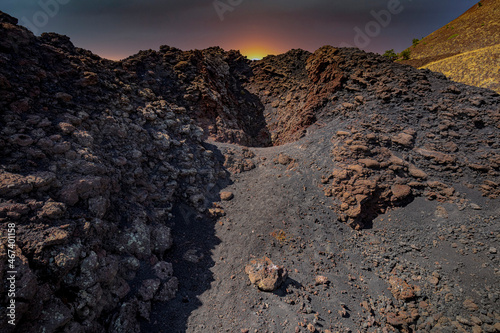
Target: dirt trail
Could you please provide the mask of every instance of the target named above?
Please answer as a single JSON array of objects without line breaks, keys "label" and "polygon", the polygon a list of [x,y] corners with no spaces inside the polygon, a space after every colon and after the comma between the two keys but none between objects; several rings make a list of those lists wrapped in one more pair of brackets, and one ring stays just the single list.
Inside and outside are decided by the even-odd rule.
[{"label": "dirt trail", "polygon": [[[319,179],[331,166],[331,142],[322,139],[338,129],[331,125],[317,130],[298,142],[278,147],[251,149],[256,169],[231,175],[230,180],[223,190],[232,192],[235,198],[220,203],[226,215],[215,221],[201,221],[202,229],[210,230],[213,225],[212,245],[204,254],[207,258],[197,263],[187,262],[179,263],[175,274],[181,281],[178,297],[166,308],[158,306],[153,310],[151,330],[157,332],[292,332],[364,331],[375,332],[384,329],[403,331],[424,331],[432,329],[453,332],[461,328],[467,331],[480,324],[490,330],[498,320],[493,313],[498,305],[498,259],[493,250],[499,248],[497,230],[499,211],[498,200],[486,200],[478,193],[464,188],[469,199],[483,209],[477,211],[469,206],[462,210],[455,204],[443,204],[418,198],[407,206],[380,216],[374,220],[372,228],[357,232],[339,221],[330,206],[332,201],[324,195]],[[262,292],[250,284],[243,267],[252,259],[265,256],[288,269],[290,277],[280,289],[272,293]],[[216,143],[217,149],[222,153],[243,148],[228,144]],[[398,298],[397,288],[411,293],[411,297]],[[315,284],[317,275],[328,278],[328,284]],[[279,154],[290,157],[286,166],[278,162]],[[174,317],[178,319],[175,326],[165,327]],[[204,271],[204,278],[198,275],[197,271]],[[183,223],[178,229],[187,230]],[[186,281],[196,273],[197,278]]]}]

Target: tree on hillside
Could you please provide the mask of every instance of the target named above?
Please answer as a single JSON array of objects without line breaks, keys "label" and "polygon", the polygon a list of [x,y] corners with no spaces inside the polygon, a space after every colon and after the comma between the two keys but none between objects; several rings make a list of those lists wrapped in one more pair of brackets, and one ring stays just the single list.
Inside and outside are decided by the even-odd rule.
[{"label": "tree on hillside", "polygon": [[392,61],[396,60],[398,56],[394,51],[394,49],[390,49],[392,50],[387,50],[383,55],[383,56],[388,58]]},{"label": "tree on hillside", "polygon": [[402,50],[401,54],[400,54],[403,60],[408,60],[410,59],[411,51],[408,49],[403,51]]}]

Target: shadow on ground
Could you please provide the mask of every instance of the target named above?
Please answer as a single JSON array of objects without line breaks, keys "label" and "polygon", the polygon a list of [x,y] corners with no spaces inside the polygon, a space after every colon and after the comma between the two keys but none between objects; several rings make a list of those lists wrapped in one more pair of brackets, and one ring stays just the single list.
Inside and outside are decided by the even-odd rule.
[{"label": "shadow on ground", "polygon": [[[214,220],[206,214],[201,214],[194,208],[185,204],[179,203],[174,206],[172,213],[173,217],[167,224],[171,228],[174,241],[174,245],[165,260],[173,264],[174,275],[179,281],[179,288],[175,298],[165,303],[154,303],[151,312],[151,322],[142,321],[140,331],[156,333],[169,333],[186,332],[188,325],[188,320],[192,312],[199,308],[202,304],[198,297],[210,288],[214,279],[211,269],[214,265],[212,254],[213,249],[220,243],[220,239],[215,235]],[[207,205],[220,200],[218,192],[230,184],[229,173],[225,170],[227,177],[219,181],[215,187],[207,194],[206,201]],[[223,165],[224,157],[216,146],[206,143],[206,148],[213,151],[218,161]]]}]

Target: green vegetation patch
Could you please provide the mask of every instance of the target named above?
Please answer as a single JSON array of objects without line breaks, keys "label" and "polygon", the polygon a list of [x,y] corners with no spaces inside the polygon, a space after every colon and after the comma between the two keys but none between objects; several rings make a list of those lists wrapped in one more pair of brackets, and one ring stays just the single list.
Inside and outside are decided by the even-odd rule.
[{"label": "green vegetation patch", "polygon": [[383,55],[383,56],[388,58],[392,61],[396,60],[398,56],[397,55],[394,51],[394,49],[390,49],[392,50],[387,50]]},{"label": "green vegetation patch", "polygon": [[407,49],[407,50],[402,51],[401,54],[400,54],[403,60],[408,60],[410,59],[411,51]]}]

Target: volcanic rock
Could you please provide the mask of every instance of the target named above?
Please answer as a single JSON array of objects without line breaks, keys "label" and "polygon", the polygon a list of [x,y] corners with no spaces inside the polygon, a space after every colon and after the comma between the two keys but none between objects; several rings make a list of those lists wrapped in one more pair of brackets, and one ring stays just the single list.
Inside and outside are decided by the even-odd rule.
[{"label": "volcanic rock", "polygon": [[395,276],[391,276],[389,280],[389,284],[391,285],[391,291],[396,299],[404,299],[402,300],[410,299],[416,296],[413,287],[408,284],[407,282],[400,278]]},{"label": "volcanic rock", "polygon": [[265,257],[264,258],[253,260],[245,267],[245,272],[248,276],[252,284],[256,285],[259,289],[263,291],[270,292],[275,290],[280,287],[283,282],[287,279],[288,273],[284,267],[273,264],[269,258]]},{"label": "volcanic rock", "polygon": [[411,195],[411,187],[407,186],[409,185],[405,185],[395,184],[397,185],[393,185],[391,189],[394,197],[397,200],[401,200],[406,198]]},{"label": "volcanic rock", "polygon": [[406,133],[399,133],[398,135],[392,138],[392,140],[393,142],[405,147],[411,147],[414,139],[413,136]]},{"label": "volcanic rock", "polygon": [[229,201],[230,200],[234,197],[234,194],[232,192],[224,191],[220,193],[220,196],[221,200],[225,201]]}]

